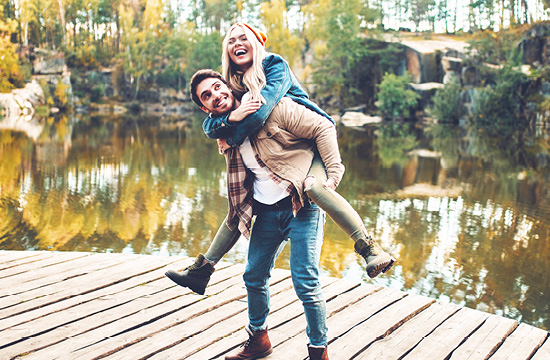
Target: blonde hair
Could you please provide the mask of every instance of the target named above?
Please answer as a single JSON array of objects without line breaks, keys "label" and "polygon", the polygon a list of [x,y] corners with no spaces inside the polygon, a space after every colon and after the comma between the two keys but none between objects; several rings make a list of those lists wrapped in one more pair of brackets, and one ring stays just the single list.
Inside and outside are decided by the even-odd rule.
[{"label": "blonde hair", "polygon": [[[252,99],[261,99],[260,91],[265,87],[266,83],[265,73],[262,64],[263,59],[266,55],[266,50],[252,31],[241,23],[236,23],[229,28],[223,41],[222,46],[222,71],[224,77],[236,96],[240,98],[248,91]],[[228,43],[231,33],[236,27],[240,27],[244,32],[252,47],[253,52],[252,63],[246,72],[241,71],[233,62],[230,58],[228,51]]]}]

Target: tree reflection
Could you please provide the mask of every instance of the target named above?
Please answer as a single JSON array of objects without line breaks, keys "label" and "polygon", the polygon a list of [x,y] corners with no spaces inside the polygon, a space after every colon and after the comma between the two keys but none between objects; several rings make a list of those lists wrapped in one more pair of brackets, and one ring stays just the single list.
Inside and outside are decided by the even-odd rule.
[{"label": "tree reflection", "polygon": [[[375,238],[399,257],[395,270],[372,281],[366,276],[363,261],[353,251],[353,244],[331,220],[327,221],[321,266],[331,276],[352,276],[401,289],[448,300],[485,311],[506,315],[546,329],[550,328],[550,254],[549,135],[543,131],[535,135],[506,133],[503,137],[477,129],[436,125],[423,129],[406,124],[389,124],[378,128],[369,127],[362,130],[339,128],[339,139],[346,172],[338,190],[356,209]],[[46,249],[68,251],[126,252],[146,254],[186,254],[192,256],[205,251],[227,212],[225,161],[217,152],[216,144],[204,136],[201,127],[202,113],[184,120],[107,116],[62,117],[34,120],[33,126],[43,130],[35,136],[17,129],[0,129],[0,249]],[[244,242],[226,257],[233,261],[243,261]],[[277,266],[288,268],[288,247],[277,261]]]}]

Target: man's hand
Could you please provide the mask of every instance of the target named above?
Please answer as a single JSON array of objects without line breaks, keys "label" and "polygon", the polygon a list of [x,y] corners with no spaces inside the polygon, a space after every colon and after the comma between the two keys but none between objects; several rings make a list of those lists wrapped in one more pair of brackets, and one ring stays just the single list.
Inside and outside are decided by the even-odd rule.
[{"label": "man's hand", "polygon": [[231,112],[228,118],[228,122],[238,122],[242,120],[247,116],[257,111],[262,105],[261,99],[247,99],[241,102],[240,106]]},{"label": "man's hand", "polygon": [[225,139],[217,139],[217,141],[219,149],[219,153],[222,154],[231,147],[227,144],[227,143]]}]

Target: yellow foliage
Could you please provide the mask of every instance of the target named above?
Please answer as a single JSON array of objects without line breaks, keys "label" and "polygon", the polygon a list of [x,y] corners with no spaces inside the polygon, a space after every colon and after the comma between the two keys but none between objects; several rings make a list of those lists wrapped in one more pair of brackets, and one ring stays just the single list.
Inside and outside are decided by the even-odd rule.
[{"label": "yellow foliage", "polygon": [[64,107],[68,102],[66,91],[68,87],[61,82],[63,81],[59,81],[54,92],[54,97],[57,103],[60,107]]},{"label": "yellow foliage", "polygon": [[156,29],[162,25],[162,11],[164,6],[161,0],[147,0],[146,3],[144,15],[144,25],[145,29],[152,30]]},{"label": "yellow foliage", "polygon": [[[11,34],[16,30],[16,21],[9,19],[4,20],[0,19],[0,93],[5,92],[3,93],[10,92],[14,87],[10,80],[10,78],[19,76],[21,71],[18,57],[16,53],[14,44],[10,40]],[[0,5],[0,12],[3,12],[3,6]]]},{"label": "yellow foliage", "polygon": [[282,56],[289,62],[290,66],[292,66],[295,60],[299,57],[302,46],[302,39],[298,36],[291,33],[288,27],[288,22],[286,18],[287,10],[284,1],[278,0],[272,0],[260,4],[260,16],[266,28],[268,37],[266,46],[269,50]]}]

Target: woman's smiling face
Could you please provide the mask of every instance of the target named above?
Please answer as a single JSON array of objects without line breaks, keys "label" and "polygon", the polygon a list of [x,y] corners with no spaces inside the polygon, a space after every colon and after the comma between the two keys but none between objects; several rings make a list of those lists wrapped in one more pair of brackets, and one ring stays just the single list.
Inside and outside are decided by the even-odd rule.
[{"label": "woman's smiling face", "polygon": [[252,64],[253,58],[253,50],[252,45],[249,40],[242,26],[236,26],[231,32],[228,41],[228,45],[227,49],[229,57],[234,64],[243,72],[247,70]]}]

